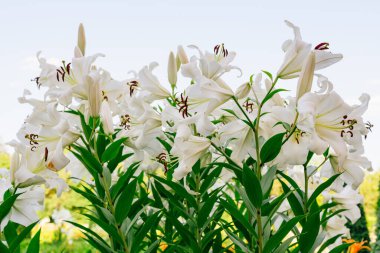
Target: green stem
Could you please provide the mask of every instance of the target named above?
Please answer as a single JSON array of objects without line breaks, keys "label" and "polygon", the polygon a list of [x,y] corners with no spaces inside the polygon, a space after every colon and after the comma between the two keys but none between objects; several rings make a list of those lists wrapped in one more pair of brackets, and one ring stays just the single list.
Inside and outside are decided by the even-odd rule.
[{"label": "green stem", "polygon": [[303,199],[304,205],[304,213],[306,214],[308,211],[307,202],[308,204],[308,180],[309,178],[307,174],[307,166],[304,165],[303,168],[304,166],[304,184],[305,189],[304,200]]},{"label": "green stem", "polygon": [[[260,154],[259,133],[259,129],[261,114],[262,108],[264,104],[265,103],[259,103],[258,106],[258,113],[256,119],[254,132],[255,136],[256,156],[256,174],[258,179],[261,180],[261,167]],[[261,253],[263,252],[263,230],[261,212],[261,207],[257,208],[257,216],[258,238],[258,252]],[[280,77],[276,77],[272,84],[271,88],[267,92],[266,96],[268,96],[275,86],[279,78]]]},{"label": "green stem", "polygon": [[[106,183],[105,179],[103,175],[101,175],[102,182],[104,186],[105,190],[106,198],[108,204],[109,210],[114,217],[115,217],[115,209],[111,196],[110,192],[108,187],[106,187]],[[128,249],[124,234],[123,233],[119,225],[116,225],[116,226],[118,233],[122,240],[124,251],[125,253],[129,253],[129,249]],[[111,240],[112,242],[112,238],[110,238]]]}]

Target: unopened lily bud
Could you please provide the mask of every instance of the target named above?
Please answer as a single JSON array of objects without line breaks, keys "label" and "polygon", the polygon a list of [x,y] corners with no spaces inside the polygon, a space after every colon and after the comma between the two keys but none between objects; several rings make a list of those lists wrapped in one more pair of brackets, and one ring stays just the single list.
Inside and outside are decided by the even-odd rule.
[{"label": "unopened lily bud", "polygon": [[299,78],[297,88],[297,94],[296,96],[297,100],[305,94],[311,90],[313,79],[315,67],[315,53],[313,50],[309,55],[305,63],[302,68]]},{"label": "unopened lily bud", "polygon": [[112,118],[112,114],[110,109],[109,104],[105,99],[101,104],[100,115],[103,125],[104,132],[109,135],[114,133],[114,130]]},{"label": "unopened lily bud", "polygon": [[251,85],[247,82],[245,83],[244,83],[238,87],[235,93],[235,97],[239,99],[241,99],[247,97],[251,89]]},{"label": "unopened lily bud", "polygon": [[175,86],[177,82],[177,71],[176,60],[175,56],[173,52],[170,52],[169,56],[168,65],[168,80],[172,87],[176,87]]},{"label": "unopened lily bud", "polygon": [[181,61],[177,52],[176,56],[176,60],[177,72],[178,72],[181,66]]},{"label": "unopened lily bud", "polygon": [[100,108],[101,102],[101,96],[100,85],[98,81],[94,81],[90,76],[87,76],[86,80],[88,85],[88,94],[89,112],[90,116],[94,117],[98,117],[99,115]]},{"label": "unopened lily bud", "polygon": [[83,55],[81,51],[77,45],[74,49],[74,56],[75,58],[79,58],[83,57]]},{"label": "unopened lily bud", "polygon": [[184,49],[180,44],[177,48],[177,54],[181,62],[181,64],[185,64],[189,63],[189,60],[186,53]]},{"label": "unopened lily bud", "polygon": [[85,55],[86,40],[85,35],[84,27],[82,23],[79,25],[78,32],[78,38],[77,45],[80,50],[81,51],[83,56]]}]

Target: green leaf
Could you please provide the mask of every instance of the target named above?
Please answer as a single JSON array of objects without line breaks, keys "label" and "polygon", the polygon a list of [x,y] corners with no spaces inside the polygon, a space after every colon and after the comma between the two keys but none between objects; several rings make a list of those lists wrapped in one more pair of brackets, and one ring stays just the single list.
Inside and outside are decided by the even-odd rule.
[{"label": "green leaf", "polygon": [[[77,193],[81,195],[91,202],[94,205],[102,206],[103,204],[103,202],[93,193],[88,189],[87,191],[84,191],[80,189],[79,188],[74,186],[70,186],[71,189]],[[81,186],[85,188],[83,185]]]},{"label": "green leaf", "polygon": [[[5,227],[3,233],[5,237],[7,244],[10,245],[17,237],[18,236],[17,231],[18,225],[15,223],[10,221]],[[17,252],[20,252],[20,250],[18,246]]]},{"label": "green leaf", "polygon": [[4,219],[11,209],[18,196],[22,194],[20,193],[18,194],[16,194],[12,195],[4,200],[1,204],[0,207],[0,221],[2,221]]},{"label": "green leaf", "polygon": [[263,70],[261,71],[266,74],[270,79],[271,80],[273,80],[273,77],[271,73],[267,71]]},{"label": "green leaf", "polygon": [[133,240],[133,243],[131,249],[132,249],[131,252],[141,252],[137,249],[139,249],[139,247],[146,236],[150,228],[151,229],[153,227],[157,227],[157,223],[158,223],[160,218],[160,214],[161,213],[157,212],[152,215],[145,221],[144,221],[143,225],[138,231],[136,235]]},{"label": "green leaf", "polygon": [[260,182],[253,170],[251,170],[245,163],[243,166],[243,181],[242,183],[249,198],[251,202],[256,208],[260,208],[262,204],[263,197],[263,193],[262,191]]},{"label": "green leaf", "polygon": [[346,250],[348,247],[352,245],[352,243],[348,243],[350,244],[343,244],[336,247],[329,252],[332,253],[341,253],[341,252]]},{"label": "green leaf", "polygon": [[304,216],[296,216],[288,221],[283,223],[275,234],[268,240],[263,249],[263,253],[270,253],[279,246],[284,238],[303,217]]},{"label": "green leaf", "polygon": [[306,221],[299,239],[299,248],[301,252],[310,252],[318,236],[319,231],[320,227],[320,212],[318,204],[314,201],[310,209],[308,214],[306,217]]},{"label": "green leaf", "polygon": [[212,213],[212,209],[216,203],[218,196],[216,191],[214,194],[207,199],[199,211],[197,225],[198,223],[198,227],[202,227],[211,213]]},{"label": "green leaf", "polygon": [[130,183],[129,183],[125,190],[121,193],[116,203],[115,212],[115,218],[117,223],[121,225],[122,222],[127,216],[129,212],[132,205],[132,204],[136,190],[137,183],[137,179],[135,179]]},{"label": "green leaf", "polygon": [[168,153],[170,153],[170,152],[172,148],[172,147],[169,143],[162,139],[158,137],[157,138],[159,141],[163,146]]},{"label": "green leaf", "polygon": [[[105,248],[109,247],[106,241],[104,241],[104,239],[99,235],[91,229],[84,226],[78,223],[70,221],[66,221],[66,222],[71,224],[80,229],[88,233],[89,234],[93,235],[95,237],[102,243]],[[89,237],[88,235],[85,236]]]},{"label": "green leaf", "polygon": [[110,190],[112,200],[115,200],[119,194],[126,188],[129,183],[130,180],[133,176],[139,166],[140,162],[136,162],[129,166],[122,176],[120,176],[116,184],[113,185]]},{"label": "green leaf", "polygon": [[317,188],[310,197],[307,203],[307,206],[310,206],[317,198],[322,192],[330,186],[331,186],[334,181],[341,175],[339,174],[337,174],[331,177],[323,183],[318,186]]},{"label": "green leaf", "polygon": [[102,162],[106,162],[111,160],[115,158],[116,157],[118,153],[120,148],[122,148],[122,146],[121,146],[123,143],[127,138],[128,137],[123,137],[111,143],[105,150],[102,156],[101,157]]},{"label": "green leaf", "polygon": [[262,105],[266,103],[269,100],[276,94],[283,91],[288,91],[290,90],[279,88],[281,89],[277,89],[273,90],[268,94],[266,96],[262,101],[261,103]]},{"label": "green leaf", "polygon": [[197,205],[196,201],[193,195],[189,194],[185,188],[179,183],[173,182],[174,181],[169,181],[155,175],[152,175],[156,180],[164,184],[165,184],[171,188],[179,195],[187,200],[191,206],[196,207]]},{"label": "green leaf", "polygon": [[10,252],[6,245],[0,240],[0,252],[3,253],[10,253]]},{"label": "green leaf", "polygon": [[37,222],[35,222],[24,228],[18,236],[18,237],[13,240],[9,248],[10,252],[14,252],[21,243],[31,231]]},{"label": "green leaf", "polygon": [[266,173],[267,174],[264,174],[260,182],[263,190],[263,193],[264,195],[269,194],[273,184],[273,181],[275,177],[277,170],[276,166],[271,166],[273,167],[270,167]]},{"label": "green leaf", "polygon": [[280,152],[282,145],[282,140],[285,134],[286,133],[280,133],[273,136],[267,141],[264,144],[260,152],[261,163],[263,164],[268,162],[271,161],[276,158],[276,157]]},{"label": "green leaf", "polygon": [[257,234],[254,229],[252,225],[249,222],[246,217],[244,217],[242,213],[233,205],[226,201],[222,199],[219,200],[221,204],[228,212],[231,216],[241,223],[243,227],[247,229],[250,233],[252,235],[256,238],[257,238]]},{"label": "green leaf", "polygon": [[38,230],[38,231],[33,237],[29,243],[29,245],[27,249],[26,253],[38,253],[40,249],[40,237],[41,229]]},{"label": "green leaf", "polygon": [[81,123],[83,131],[84,134],[87,141],[89,141],[91,136],[91,131],[92,133],[91,127],[88,126],[86,122],[83,114],[81,113],[79,113]]},{"label": "green leaf", "polygon": [[[296,216],[303,215],[304,213],[302,202],[301,202],[290,188],[281,180],[279,180],[282,186],[283,190],[288,196],[287,198],[292,210]],[[302,226],[304,224],[302,220],[301,222],[300,222]]]},{"label": "green leaf", "polygon": [[322,253],[328,246],[334,243],[336,243],[334,242],[344,234],[339,234],[335,236],[331,238],[330,238],[322,244],[323,245],[319,248],[318,253]]},{"label": "green leaf", "polygon": [[102,173],[103,172],[103,168],[99,161],[94,157],[94,155],[85,148],[77,145],[72,145],[73,148],[79,152],[82,157],[80,158],[84,161],[84,165],[89,169],[90,173],[94,168],[98,173]]},{"label": "green leaf", "polygon": [[86,214],[82,214],[91,220],[91,221],[95,223],[100,227],[107,233],[109,234],[112,239],[116,239],[118,242],[122,244],[122,239],[118,233],[115,227],[112,225],[103,221],[96,217],[92,215],[85,213]]}]

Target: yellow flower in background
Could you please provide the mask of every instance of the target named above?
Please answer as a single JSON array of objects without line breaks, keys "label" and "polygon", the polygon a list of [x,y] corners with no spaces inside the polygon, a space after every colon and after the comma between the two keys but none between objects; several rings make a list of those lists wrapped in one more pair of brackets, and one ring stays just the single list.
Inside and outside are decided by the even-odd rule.
[{"label": "yellow flower in background", "polygon": [[348,243],[353,243],[348,249],[347,253],[357,253],[361,250],[365,249],[371,251],[371,248],[368,246],[364,246],[364,244],[368,243],[367,241],[363,240],[360,242],[356,242],[355,240],[351,239],[343,239],[343,242]]}]

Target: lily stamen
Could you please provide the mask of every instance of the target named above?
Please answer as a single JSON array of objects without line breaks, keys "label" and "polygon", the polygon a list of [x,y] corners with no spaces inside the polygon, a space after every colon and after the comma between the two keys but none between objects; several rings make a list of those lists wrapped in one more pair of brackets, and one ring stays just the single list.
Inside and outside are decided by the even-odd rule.
[{"label": "lily stamen", "polygon": [[318,50],[325,50],[329,49],[329,43],[327,42],[323,42],[319,44],[313,49]]}]

